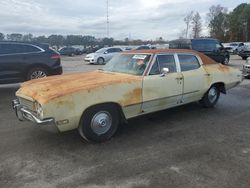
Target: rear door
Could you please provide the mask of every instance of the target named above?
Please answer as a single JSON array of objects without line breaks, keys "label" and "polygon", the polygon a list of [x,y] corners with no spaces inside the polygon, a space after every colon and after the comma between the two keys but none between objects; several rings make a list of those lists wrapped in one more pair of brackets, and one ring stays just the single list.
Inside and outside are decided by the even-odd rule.
[{"label": "rear door", "polygon": [[202,63],[199,57],[195,55],[187,53],[181,53],[183,54],[178,54],[178,63],[180,64],[180,68],[183,76],[183,92],[182,103],[188,103],[194,101],[200,100],[205,92],[208,86],[209,76],[202,66],[201,65]]},{"label": "rear door", "polygon": [[[169,107],[175,106],[179,104],[181,100],[183,91],[183,78],[182,74],[177,66],[176,62],[176,58],[174,54],[158,54],[156,57],[149,73],[150,75],[144,76],[143,83],[143,102],[142,109],[145,113],[149,113],[155,111],[165,109]],[[163,68],[169,68],[169,73],[165,74],[165,75],[161,73]]]}]

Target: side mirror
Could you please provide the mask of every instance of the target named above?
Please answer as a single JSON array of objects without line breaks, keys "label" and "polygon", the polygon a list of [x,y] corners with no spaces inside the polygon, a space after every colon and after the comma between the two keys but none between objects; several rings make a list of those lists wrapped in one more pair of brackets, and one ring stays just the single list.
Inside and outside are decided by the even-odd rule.
[{"label": "side mirror", "polygon": [[108,54],[108,51],[105,51],[104,54]]},{"label": "side mirror", "polygon": [[169,69],[170,68],[165,67],[163,69],[162,67],[161,73],[161,77],[163,77],[170,72]]}]

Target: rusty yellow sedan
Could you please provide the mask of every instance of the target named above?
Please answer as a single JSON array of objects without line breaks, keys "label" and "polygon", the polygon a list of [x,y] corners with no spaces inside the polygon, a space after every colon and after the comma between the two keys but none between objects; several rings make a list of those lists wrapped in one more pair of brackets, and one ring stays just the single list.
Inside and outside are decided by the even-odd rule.
[{"label": "rusty yellow sedan", "polygon": [[17,99],[13,100],[13,107],[19,120],[26,120],[31,121],[43,128],[56,130],[61,132],[70,130],[77,129],[82,137],[88,141],[99,142],[105,141],[111,138],[116,132],[120,124],[131,118],[161,110],[193,102],[198,101],[205,107],[213,107],[217,102],[221,93],[226,94],[227,90],[236,86],[242,81],[242,73],[237,69],[217,63],[203,54],[192,50],[185,50],[168,49],[164,50],[147,50],[123,52],[117,55],[101,69],[92,72],[84,73],[67,74],[59,76],[55,76],[29,81],[22,84],[20,89],[16,93]]}]

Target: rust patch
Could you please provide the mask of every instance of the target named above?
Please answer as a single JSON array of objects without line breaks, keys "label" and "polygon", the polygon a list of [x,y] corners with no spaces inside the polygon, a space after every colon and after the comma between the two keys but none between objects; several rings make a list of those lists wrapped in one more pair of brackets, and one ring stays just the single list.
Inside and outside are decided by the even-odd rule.
[{"label": "rust patch", "polygon": [[231,69],[227,66],[220,64],[219,63],[218,70],[220,70],[222,72],[229,72],[230,70]]},{"label": "rust patch", "polygon": [[140,103],[142,102],[142,88],[135,88],[135,89],[130,92],[129,92],[124,95],[122,100],[118,102],[121,104],[123,105],[121,106],[127,106]]},{"label": "rust patch", "polygon": [[84,73],[64,74],[66,75],[53,76],[41,79],[33,80],[23,83],[21,88],[17,91],[16,95],[23,95],[31,97],[36,100],[43,104],[44,104],[53,99],[68,95],[80,91],[85,90],[90,92],[93,89],[104,87],[108,85],[123,83],[131,83],[143,80],[141,76],[136,76],[124,74],[116,73],[106,73],[98,71]]}]

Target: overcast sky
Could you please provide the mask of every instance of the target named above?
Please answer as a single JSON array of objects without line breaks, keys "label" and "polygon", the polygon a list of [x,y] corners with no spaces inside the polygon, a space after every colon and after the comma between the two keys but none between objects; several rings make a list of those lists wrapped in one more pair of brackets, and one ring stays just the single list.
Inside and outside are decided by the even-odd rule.
[{"label": "overcast sky", "polygon": [[[35,36],[40,35],[63,34],[63,35],[72,34],[91,35],[99,38],[106,37],[106,0],[0,0],[0,32],[7,33],[33,33]],[[155,39],[159,37],[169,40],[177,38],[185,26],[183,19],[187,13],[193,10],[199,12],[203,20],[203,35],[207,35],[207,30],[205,18],[210,6],[219,4],[225,7],[230,11],[241,3],[247,2],[250,0],[174,0],[109,0],[110,32],[110,36],[119,39],[123,39],[127,37],[134,39]]]}]

